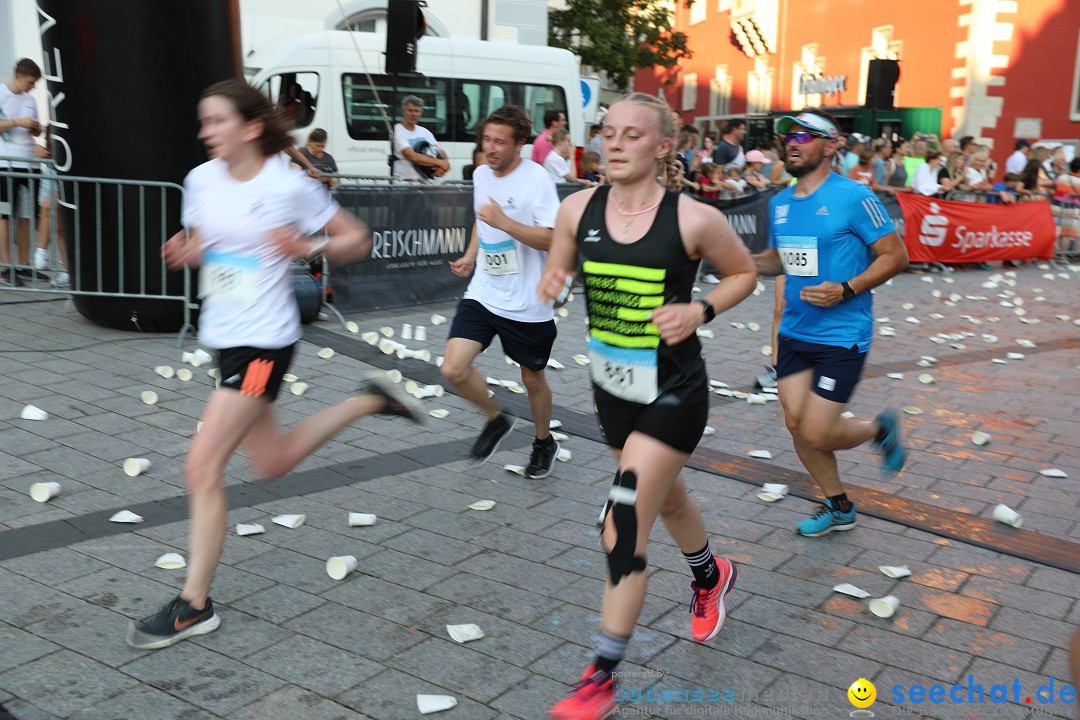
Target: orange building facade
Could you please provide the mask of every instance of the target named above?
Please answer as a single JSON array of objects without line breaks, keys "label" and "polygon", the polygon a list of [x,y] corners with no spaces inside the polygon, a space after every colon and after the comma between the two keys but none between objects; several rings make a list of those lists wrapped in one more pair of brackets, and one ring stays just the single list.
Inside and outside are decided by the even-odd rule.
[{"label": "orange building facade", "polygon": [[1080,129],[1080,0],[703,0],[696,0],[690,9],[678,0],[672,1],[676,29],[687,34],[693,57],[676,67],[641,70],[635,75],[634,90],[660,95],[698,127],[715,129],[724,117],[752,116],[810,106],[864,106],[870,59],[897,59],[901,70],[895,89],[895,106],[941,108],[941,137],[975,136],[1002,165],[1017,137],[1076,144]]}]

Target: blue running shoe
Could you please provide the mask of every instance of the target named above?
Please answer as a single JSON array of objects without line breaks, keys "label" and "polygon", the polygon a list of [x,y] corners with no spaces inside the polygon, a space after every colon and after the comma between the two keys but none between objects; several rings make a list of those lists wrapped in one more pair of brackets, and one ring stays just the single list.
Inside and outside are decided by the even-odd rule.
[{"label": "blue running shoe", "polygon": [[877,419],[882,431],[881,440],[874,440],[884,453],[883,461],[885,469],[894,473],[900,472],[906,461],[907,451],[902,443],[900,429],[900,419],[896,411],[890,409],[882,412]]},{"label": "blue running shoe", "polygon": [[796,528],[797,534],[809,537],[818,537],[826,535],[835,530],[843,531],[853,529],[856,525],[856,513],[854,504],[848,512],[841,512],[833,509],[831,501],[826,500],[824,504],[810,517],[800,522]]}]

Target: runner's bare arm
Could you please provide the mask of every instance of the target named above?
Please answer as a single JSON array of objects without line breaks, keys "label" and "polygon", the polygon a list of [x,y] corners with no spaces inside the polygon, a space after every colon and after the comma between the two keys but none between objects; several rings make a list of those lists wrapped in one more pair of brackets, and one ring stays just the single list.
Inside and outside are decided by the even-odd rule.
[{"label": "runner's bare arm", "polygon": [[586,206],[595,190],[583,190],[568,196],[561,204],[558,212],[545,270],[537,289],[538,296],[545,302],[555,302],[567,287],[567,279],[572,279],[576,265],[578,248],[577,243],[577,231],[579,222]]},{"label": "runner's bare arm", "polygon": [[[750,256],[743,243],[721,212],[712,207],[689,198],[680,198],[679,211],[679,224],[687,254],[692,258],[706,258],[720,273],[723,280],[703,299],[713,307],[717,315],[736,305],[753,292],[757,282],[757,274]],[[697,302],[664,305],[652,313],[652,321],[660,331],[662,340],[669,345],[677,344],[693,333],[705,321],[705,308]]]},{"label": "runner's bare arm", "polygon": [[474,223],[471,234],[469,245],[464,255],[456,261],[449,261],[450,268],[454,274],[464,278],[470,278],[474,271],[479,248],[478,232],[476,224]]},{"label": "runner's bare arm", "polygon": [[185,266],[190,267],[197,267],[201,260],[201,239],[197,231],[193,229],[189,233],[185,230],[181,230],[172,236],[162,247],[162,255],[167,267],[171,269],[178,269]]},{"label": "runner's bare arm", "polygon": [[545,227],[525,225],[508,217],[498,203],[493,199],[489,197],[489,203],[481,207],[477,212],[477,218],[489,226],[507,233],[516,240],[536,250],[548,251],[551,245],[553,230]]},{"label": "runner's bare arm", "polygon": [[[865,271],[847,281],[851,288],[857,295],[877,287],[904,270],[908,264],[908,254],[902,240],[894,230],[879,239],[871,246],[877,256]],[[843,301],[843,289],[840,283],[826,282],[819,285],[805,288],[800,292],[800,297],[808,303],[822,307],[830,307]]]},{"label": "runner's bare arm", "polygon": [[772,277],[781,275],[785,272],[778,252],[775,248],[769,248],[761,253],[752,255],[751,258],[759,275]]},{"label": "runner's bare arm", "polygon": [[328,260],[339,263],[356,261],[366,257],[370,254],[372,247],[372,239],[370,231],[366,224],[347,211],[340,208],[323,229],[330,235],[329,242],[322,252]]}]

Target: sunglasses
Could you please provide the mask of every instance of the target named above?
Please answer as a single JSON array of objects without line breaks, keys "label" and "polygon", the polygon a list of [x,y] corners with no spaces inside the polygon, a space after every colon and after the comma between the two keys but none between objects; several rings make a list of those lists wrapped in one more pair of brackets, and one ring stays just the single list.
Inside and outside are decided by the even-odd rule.
[{"label": "sunglasses", "polygon": [[825,135],[806,131],[796,131],[798,132],[789,133],[784,136],[784,144],[794,142],[801,145],[819,138],[828,139]]}]

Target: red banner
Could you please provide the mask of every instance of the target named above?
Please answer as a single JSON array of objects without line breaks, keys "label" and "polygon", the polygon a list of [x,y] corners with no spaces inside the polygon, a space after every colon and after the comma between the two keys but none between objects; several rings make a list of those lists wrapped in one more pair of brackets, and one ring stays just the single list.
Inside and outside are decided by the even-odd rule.
[{"label": "red banner", "polygon": [[904,240],[911,262],[932,262],[955,263],[1012,260],[1048,259],[1052,257],[1055,243],[1055,225],[1048,202],[1025,202],[1010,204],[989,204],[945,201],[912,193],[897,193],[904,218]]}]

